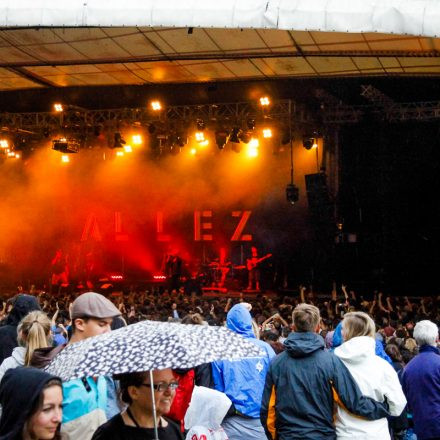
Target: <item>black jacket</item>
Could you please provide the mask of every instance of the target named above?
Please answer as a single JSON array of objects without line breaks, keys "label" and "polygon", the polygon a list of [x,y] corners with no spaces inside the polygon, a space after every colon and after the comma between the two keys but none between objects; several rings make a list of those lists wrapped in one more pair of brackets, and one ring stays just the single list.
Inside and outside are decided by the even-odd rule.
[{"label": "black jacket", "polygon": [[382,418],[389,415],[384,405],[362,395],[354,380],[346,367],[333,353],[324,351],[324,340],[317,334],[308,332],[304,333],[295,332],[290,334],[284,343],[286,351],[279,355],[272,361],[266,380],[261,411],[261,421],[265,429],[267,437],[272,440],[311,439],[315,440],[336,438],[333,422],[333,412],[336,401],[340,401],[351,412],[371,420]]},{"label": "black jacket", "polygon": [[20,367],[7,370],[0,384],[0,404],[2,407],[2,413],[0,421],[0,440],[21,440],[23,427],[26,421],[36,406],[40,395],[46,384],[53,379],[58,379],[61,387],[61,380],[49,374],[37,369],[28,367]]},{"label": "black jacket", "polygon": [[6,325],[0,327],[0,365],[7,357],[11,356],[13,349],[18,346],[17,335],[17,327],[20,321],[31,311],[40,310],[37,298],[33,296],[25,294],[19,294],[16,299],[13,307],[6,321]]}]

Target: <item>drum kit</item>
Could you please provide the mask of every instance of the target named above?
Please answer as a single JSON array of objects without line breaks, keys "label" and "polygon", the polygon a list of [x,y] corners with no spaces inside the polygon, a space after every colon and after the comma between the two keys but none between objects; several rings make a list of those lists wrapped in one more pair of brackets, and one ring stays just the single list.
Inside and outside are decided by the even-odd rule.
[{"label": "drum kit", "polygon": [[241,281],[243,271],[247,270],[246,269],[246,265],[234,265],[230,262],[221,263],[214,260],[214,261],[201,265],[199,276],[200,281],[203,286],[211,286],[224,287],[225,281],[230,280],[234,280],[238,279]]}]

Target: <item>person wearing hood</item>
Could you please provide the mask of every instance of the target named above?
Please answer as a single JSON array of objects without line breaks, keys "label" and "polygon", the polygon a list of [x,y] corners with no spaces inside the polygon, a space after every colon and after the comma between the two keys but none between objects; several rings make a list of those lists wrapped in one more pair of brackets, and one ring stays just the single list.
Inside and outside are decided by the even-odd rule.
[{"label": "person wearing hood", "polygon": [[19,346],[14,348],[11,356],[5,359],[0,366],[0,381],[8,369],[23,366],[29,366],[33,354],[36,349],[51,347],[51,322],[45,313],[40,311],[33,311],[26,315],[21,321],[17,329]]},{"label": "person wearing hood", "polygon": [[15,300],[14,304],[4,326],[0,327],[0,364],[7,358],[11,356],[13,349],[18,346],[17,335],[17,327],[21,320],[29,313],[36,310],[41,310],[36,297],[25,294],[19,294]]},{"label": "person wearing hood", "polygon": [[35,368],[23,367],[7,370],[0,384],[0,403],[3,408],[0,424],[0,440],[43,440],[60,439],[59,429],[62,415],[62,395],[61,380],[56,377]]},{"label": "person wearing hood", "polygon": [[245,303],[241,303],[232,307],[227,316],[227,327],[231,330],[246,338],[259,347],[264,354],[257,357],[232,361],[217,361],[212,363],[212,370],[215,389],[225,393],[233,403],[222,425],[229,438],[236,440],[250,440],[257,439],[266,440],[264,430],[259,419],[261,406],[261,400],[267,373],[271,359],[275,356],[273,349],[266,342],[258,340],[253,332],[252,319],[250,312],[251,305]]},{"label": "person wearing hood", "polygon": [[333,423],[333,413],[337,400],[341,401],[350,412],[371,420],[380,419],[389,415],[385,404],[363,396],[351,375],[340,359],[331,352],[324,350],[324,340],[319,334],[320,313],[317,307],[307,304],[300,304],[294,309],[293,316],[294,330],[285,341],[286,350],[272,361],[266,380],[261,409],[261,420],[269,440],[288,440],[300,438],[304,440],[316,440],[321,439],[332,440],[337,439]]},{"label": "person wearing hood", "polygon": [[[392,366],[385,360],[375,354],[375,324],[371,317],[363,312],[350,312],[345,315],[342,324],[342,334],[345,342],[335,349],[335,355],[340,358],[353,376],[363,395],[368,396],[382,402],[386,400],[389,406],[389,411],[392,416],[399,416],[405,408],[407,402],[402,390],[397,374]],[[335,424],[338,439],[346,439],[357,437],[374,440],[378,439],[385,440],[390,439],[388,423],[386,418],[371,421],[361,419],[351,414],[341,406],[338,406]]]}]

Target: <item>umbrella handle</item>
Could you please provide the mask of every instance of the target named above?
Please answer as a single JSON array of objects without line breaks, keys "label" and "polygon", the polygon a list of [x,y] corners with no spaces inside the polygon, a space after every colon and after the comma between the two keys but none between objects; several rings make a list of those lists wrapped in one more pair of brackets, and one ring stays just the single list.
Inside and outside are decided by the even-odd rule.
[{"label": "umbrella handle", "polygon": [[158,431],[158,424],[156,411],[156,407],[154,389],[153,371],[151,370],[149,371],[151,387],[150,388],[151,392],[152,406],[153,413],[154,427],[154,433],[155,437],[154,440],[159,440]]}]

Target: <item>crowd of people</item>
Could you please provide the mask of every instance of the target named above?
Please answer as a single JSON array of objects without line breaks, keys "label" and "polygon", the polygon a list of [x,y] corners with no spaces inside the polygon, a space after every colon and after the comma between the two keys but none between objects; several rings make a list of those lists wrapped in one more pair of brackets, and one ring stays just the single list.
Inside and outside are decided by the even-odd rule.
[{"label": "crowd of people", "polygon": [[[87,440],[155,438],[155,423],[161,440],[183,439],[188,432],[190,440],[210,439],[268,440],[357,438],[368,439],[440,439],[440,354],[439,349],[440,297],[392,297],[379,292],[361,295],[343,285],[338,290],[335,284],[330,295],[319,295],[301,285],[296,294],[285,296],[257,295],[246,303],[244,296],[209,298],[177,291],[157,293],[135,291],[119,292],[108,297],[93,292],[53,296],[44,292],[21,293],[4,300],[0,316],[0,404],[2,408],[0,423],[0,439],[50,439],[57,438]],[[152,376],[142,371],[114,376],[90,377],[65,381],[44,372],[44,368],[68,345],[138,322],[148,320],[198,325],[226,326],[260,348],[260,356],[232,361],[224,359],[183,370],[155,370]],[[185,423],[185,414],[193,404],[209,408],[209,403],[193,402],[199,388],[222,393],[228,403],[216,426],[199,427],[199,433]],[[220,399],[220,395],[207,392],[211,399]]]}]

